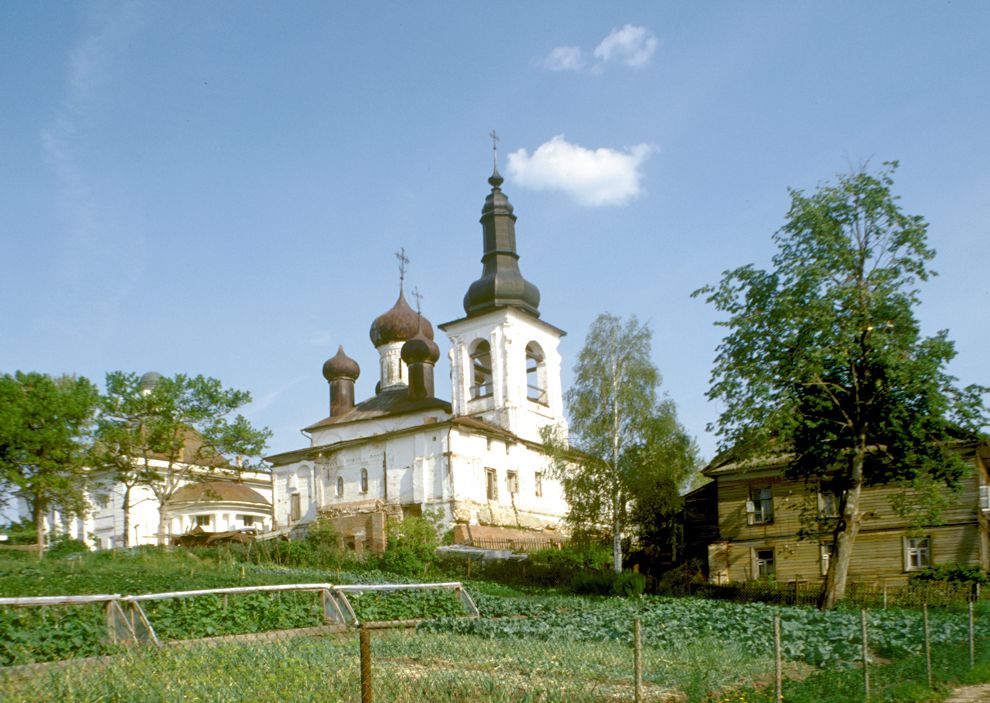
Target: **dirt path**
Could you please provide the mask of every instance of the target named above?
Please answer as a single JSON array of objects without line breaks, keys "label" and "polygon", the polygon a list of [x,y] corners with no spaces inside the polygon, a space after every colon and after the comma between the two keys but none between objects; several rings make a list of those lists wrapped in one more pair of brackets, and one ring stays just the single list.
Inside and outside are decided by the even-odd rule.
[{"label": "dirt path", "polygon": [[945,703],[979,703],[990,702],[990,683],[957,689],[953,694]]}]

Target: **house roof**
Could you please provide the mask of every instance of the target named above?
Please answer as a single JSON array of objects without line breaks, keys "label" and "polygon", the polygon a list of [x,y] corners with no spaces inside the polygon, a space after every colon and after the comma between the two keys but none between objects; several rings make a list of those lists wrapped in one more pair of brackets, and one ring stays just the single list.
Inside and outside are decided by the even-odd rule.
[{"label": "house roof", "polygon": [[193,483],[182,487],[175,492],[169,502],[170,504],[189,502],[228,502],[255,503],[267,506],[271,504],[258,492],[242,484],[226,481],[208,481]]},{"label": "house roof", "polygon": [[407,386],[400,386],[384,390],[377,395],[360,403],[343,415],[327,417],[307,427],[303,431],[309,432],[325,427],[427,410],[436,409],[449,414],[451,410],[450,402],[437,398],[430,398],[415,400],[410,400]]}]

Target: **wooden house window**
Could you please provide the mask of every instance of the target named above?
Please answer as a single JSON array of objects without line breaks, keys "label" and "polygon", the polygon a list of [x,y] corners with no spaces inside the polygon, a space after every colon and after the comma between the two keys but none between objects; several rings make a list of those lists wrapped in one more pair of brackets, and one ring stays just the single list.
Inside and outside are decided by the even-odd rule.
[{"label": "wooden house window", "polygon": [[818,491],[818,511],[820,519],[831,519],[840,517],[841,494],[833,490],[824,484],[820,484]]},{"label": "wooden house window", "polygon": [[832,548],[830,544],[819,544],[820,556],[820,560],[821,576],[827,576],[829,568]]},{"label": "wooden house window", "polygon": [[497,471],[493,468],[485,468],[486,480],[486,494],[488,500],[497,500],[498,498]]},{"label": "wooden house window", "polygon": [[931,565],[931,541],[929,536],[923,537],[904,537],[904,562],[906,571],[920,570],[926,568]]},{"label": "wooden house window", "polygon": [[757,579],[771,579],[775,578],[775,564],[774,551],[771,547],[764,549],[754,549],[753,554],[753,573]]},{"label": "wooden house window", "polygon": [[773,509],[772,488],[769,486],[751,486],[750,491],[750,498],[746,505],[747,516],[749,525],[767,524],[773,522]]}]

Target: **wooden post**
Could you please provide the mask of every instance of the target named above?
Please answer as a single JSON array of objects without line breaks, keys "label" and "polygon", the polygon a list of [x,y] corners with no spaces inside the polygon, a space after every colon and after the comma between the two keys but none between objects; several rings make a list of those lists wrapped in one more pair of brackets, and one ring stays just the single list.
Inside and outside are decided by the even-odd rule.
[{"label": "wooden post", "polygon": [[870,695],[870,687],[868,661],[869,663],[868,648],[867,615],[865,609],[861,609],[861,628],[862,650],[863,679],[864,681],[864,700],[868,702]]},{"label": "wooden post", "polygon": [[928,613],[928,607],[927,602],[923,604],[923,619],[924,641],[924,645],[926,664],[927,679],[929,688],[934,688],[931,656],[930,639],[930,633]]},{"label": "wooden post", "polygon": [[466,573],[466,578],[470,579],[471,577],[472,564],[472,560],[470,556],[469,556],[467,560]]},{"label": "wooden post", "polygon": [[883,609],[886,610],[888,605],[887,582],[883,580],[882,585],[882,599]]},{"label": "wooden post", "polygon": [[968,604],[968,632],[969,652],[970,668],[974,667],[975,663],[975,646],[974,613],[974,604],[971,600]]},{"label": "wooden post", "polygon": [[642,703],[643,697],[642,670],[642,651],[641,628],[641,622],[638,618],[634,620],[634,665],[635,699],[635,703]]},{"label": "wooden post", "polygon": [[782,683],[782,666],[781,643],[781,623],[779,612],[774,614],[773,619],[774,654],[775,668],[775,697],[774,702],[779,703],[783,700]]},{"label": "wooden post", "polygon": [[362,626],[359,631],[360,658],[361,699],[361,703],[373,703],[371,640],[370,631]]}]

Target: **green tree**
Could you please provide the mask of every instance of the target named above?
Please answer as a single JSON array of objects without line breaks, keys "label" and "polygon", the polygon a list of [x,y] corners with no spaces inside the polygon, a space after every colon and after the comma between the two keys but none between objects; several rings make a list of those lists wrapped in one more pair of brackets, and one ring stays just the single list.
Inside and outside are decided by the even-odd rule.
[{"label": "green tree", "polygon": [[225,388],[218,379],[180,374],[170,378],[149,374],[139,378],[136,374],[117,371],[106,376],[106,393],[101,400],[101,414],[97,433],[96,468],[109,472],[115,481],[124,486],[124,518],[128,527],[131,489],[137,485],[145,486],[154,494],[159,506],[158,542],[165,544],[169,503],[176,491],[191,481],[210,479],[212,472],[251,468],[250,458],[259,458],[271,433],[267,428],[256,429],[241,415],[229,416],[251,401],[248,392]]},{"label": "green tree", "polygon": [[568,437],[557,427],[547,427],[542,433],[545,448],[551,458],[554,475],[561,481],[570,506],[568,521],[577,532],[606,529],[612,536],[614,569],[617,574],[622,568],[622,537],[630,527],[641,536],[655,536],[652,519],[674,511],[679,499],[678,489],[698,467],[696,446],[677,421],[674,403],[659,397],[660,375],[651,358],[652,331],[634,317],[627,320],[606,313],[598,316],[591,326],[575,366],[573,383],[566,396],[570,424]]},{"label": "green tree", "polygon": [[717,323],[729,330],[717,349],[708,398],[721,401],[723,409],[716,426],[722,450],[732,450],[739,459],[782,452],[794,453],[786,473],[789,477],[828,481],[839,498],[839,516],[832,530],[832,553],[820,605],[829,608],[844,596],[847,572],[861,520],[860,497],[864,485],[898,484],[915,489],[955,484],[964,468],[952,442],[986,424],[982,386],[960,388],[944,368],[956,353],[945,331],[923,338],[914,311],[919,302],[918,283],[929,279],[934,252],[927,244],[927,225],[922,217],[904,213],[891,191],[896,163],[888,163],[876,175],[861,170],[819,187],[811,196],[794,190],[786,223],[773,237],[778,249],[769,272],[750,265],[725,272],[719,286],[696,290],[729,318]]},{"label": "green tree", "polygon": [[64,516],[81,515],[86,512],[84,468],[98,396],[96,387],[85,378],[70,376],[52,377],[44,374],[17,372],[0,376],[0,480],[10,488],[10,493],[25,500],[31,512],[39,555],[44,551],[44,519],[51,509],[58,509]]}]

